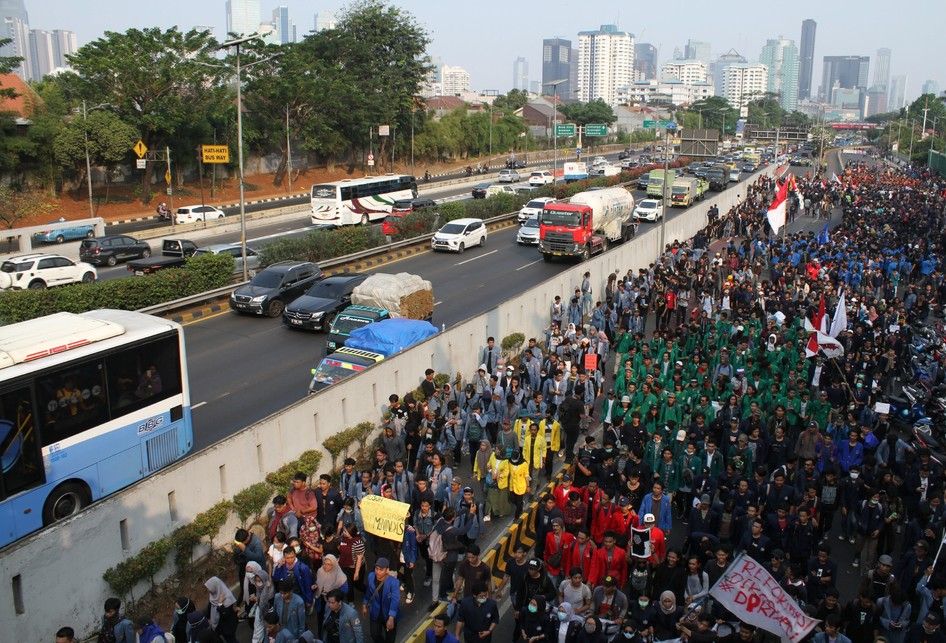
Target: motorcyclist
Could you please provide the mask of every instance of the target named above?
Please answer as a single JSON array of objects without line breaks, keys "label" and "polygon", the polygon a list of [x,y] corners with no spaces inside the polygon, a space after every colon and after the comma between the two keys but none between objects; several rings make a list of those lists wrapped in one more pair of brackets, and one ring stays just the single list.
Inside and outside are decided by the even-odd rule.
[{"label": "motorcyclist", "polygon": [[166,202],[161,202],[156,209],[157,214],[161,220],[170,220],[170,210],[168,207]]}]

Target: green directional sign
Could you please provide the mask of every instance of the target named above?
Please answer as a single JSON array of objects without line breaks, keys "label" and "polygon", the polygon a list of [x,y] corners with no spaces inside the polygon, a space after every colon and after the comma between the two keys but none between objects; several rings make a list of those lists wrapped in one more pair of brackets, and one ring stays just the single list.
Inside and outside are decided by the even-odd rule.
[{"label": "green directional sign", "polygon": [[655,120],[645,119],[643,122],[643,129],[666,128],[675,126],[673,120]]},{"label": "green directional sign", "polygon": [[571,123],[565,123],[563,124],[556,124],[555,129],[555,135],[558,137],[574,137],[576,132],[575,125]]},{"label": "green directional sign", "polygon": [[586,124],[584,127],[584,135],[588,137],[602,137],[607,136],[607,125],[603,124]]}]

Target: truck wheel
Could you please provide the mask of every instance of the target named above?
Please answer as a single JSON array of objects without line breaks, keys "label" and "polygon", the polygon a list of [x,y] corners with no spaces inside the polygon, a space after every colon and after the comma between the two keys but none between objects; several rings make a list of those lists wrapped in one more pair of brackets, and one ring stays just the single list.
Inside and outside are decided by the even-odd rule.
[{"label": "truck wheel", "polygon": [[605,253],[608,251],[609,247],[609,242],[607,238],[602,239],[601,250],[601,254]]},{"label": "truck wheel", "polygon": [[590,245],[585,245],[580,256],[580,261],[587,261],[591,256]]},{"label": "truck wheel", "polygon": [[106,261],[106,264],[110,267],[114,267],[117,263],[117,259],[114,255],[110,255]]},{"label": "truck wheel", "polygon": [[271,318],[277,318],[281,315],[283,311],[285,306],[283,302],[279,300],[272,300],[267,309],[267,315]]},{"label": "truck wheel", "polygon": [[545,262],[551,262],[553,258],[551,254],[547,253],[542,253],[542,257]]}]

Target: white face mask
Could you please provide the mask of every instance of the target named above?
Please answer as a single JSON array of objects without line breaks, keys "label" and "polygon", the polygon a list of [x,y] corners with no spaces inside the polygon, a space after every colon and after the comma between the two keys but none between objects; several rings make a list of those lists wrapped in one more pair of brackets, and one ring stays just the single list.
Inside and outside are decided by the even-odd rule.
[{"label": "white face mask", "polygon": [[854,471],[850,471],[849,474],[852,480],[854,480],[858,479],[859,475],[859,472]]}]

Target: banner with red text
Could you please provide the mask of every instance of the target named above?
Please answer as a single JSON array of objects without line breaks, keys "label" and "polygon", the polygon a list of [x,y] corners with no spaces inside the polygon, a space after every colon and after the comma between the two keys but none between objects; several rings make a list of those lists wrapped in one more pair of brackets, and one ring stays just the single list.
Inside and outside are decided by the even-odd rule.
[{"label": "banner with red text", "polygon": [[710,590],[710,594],[740,620],[780,636],[783,642],[796,643],[802,639],[814,628],[818,621],[806,615],[798,605],[760,563],[743,553],[736,559]]}]

